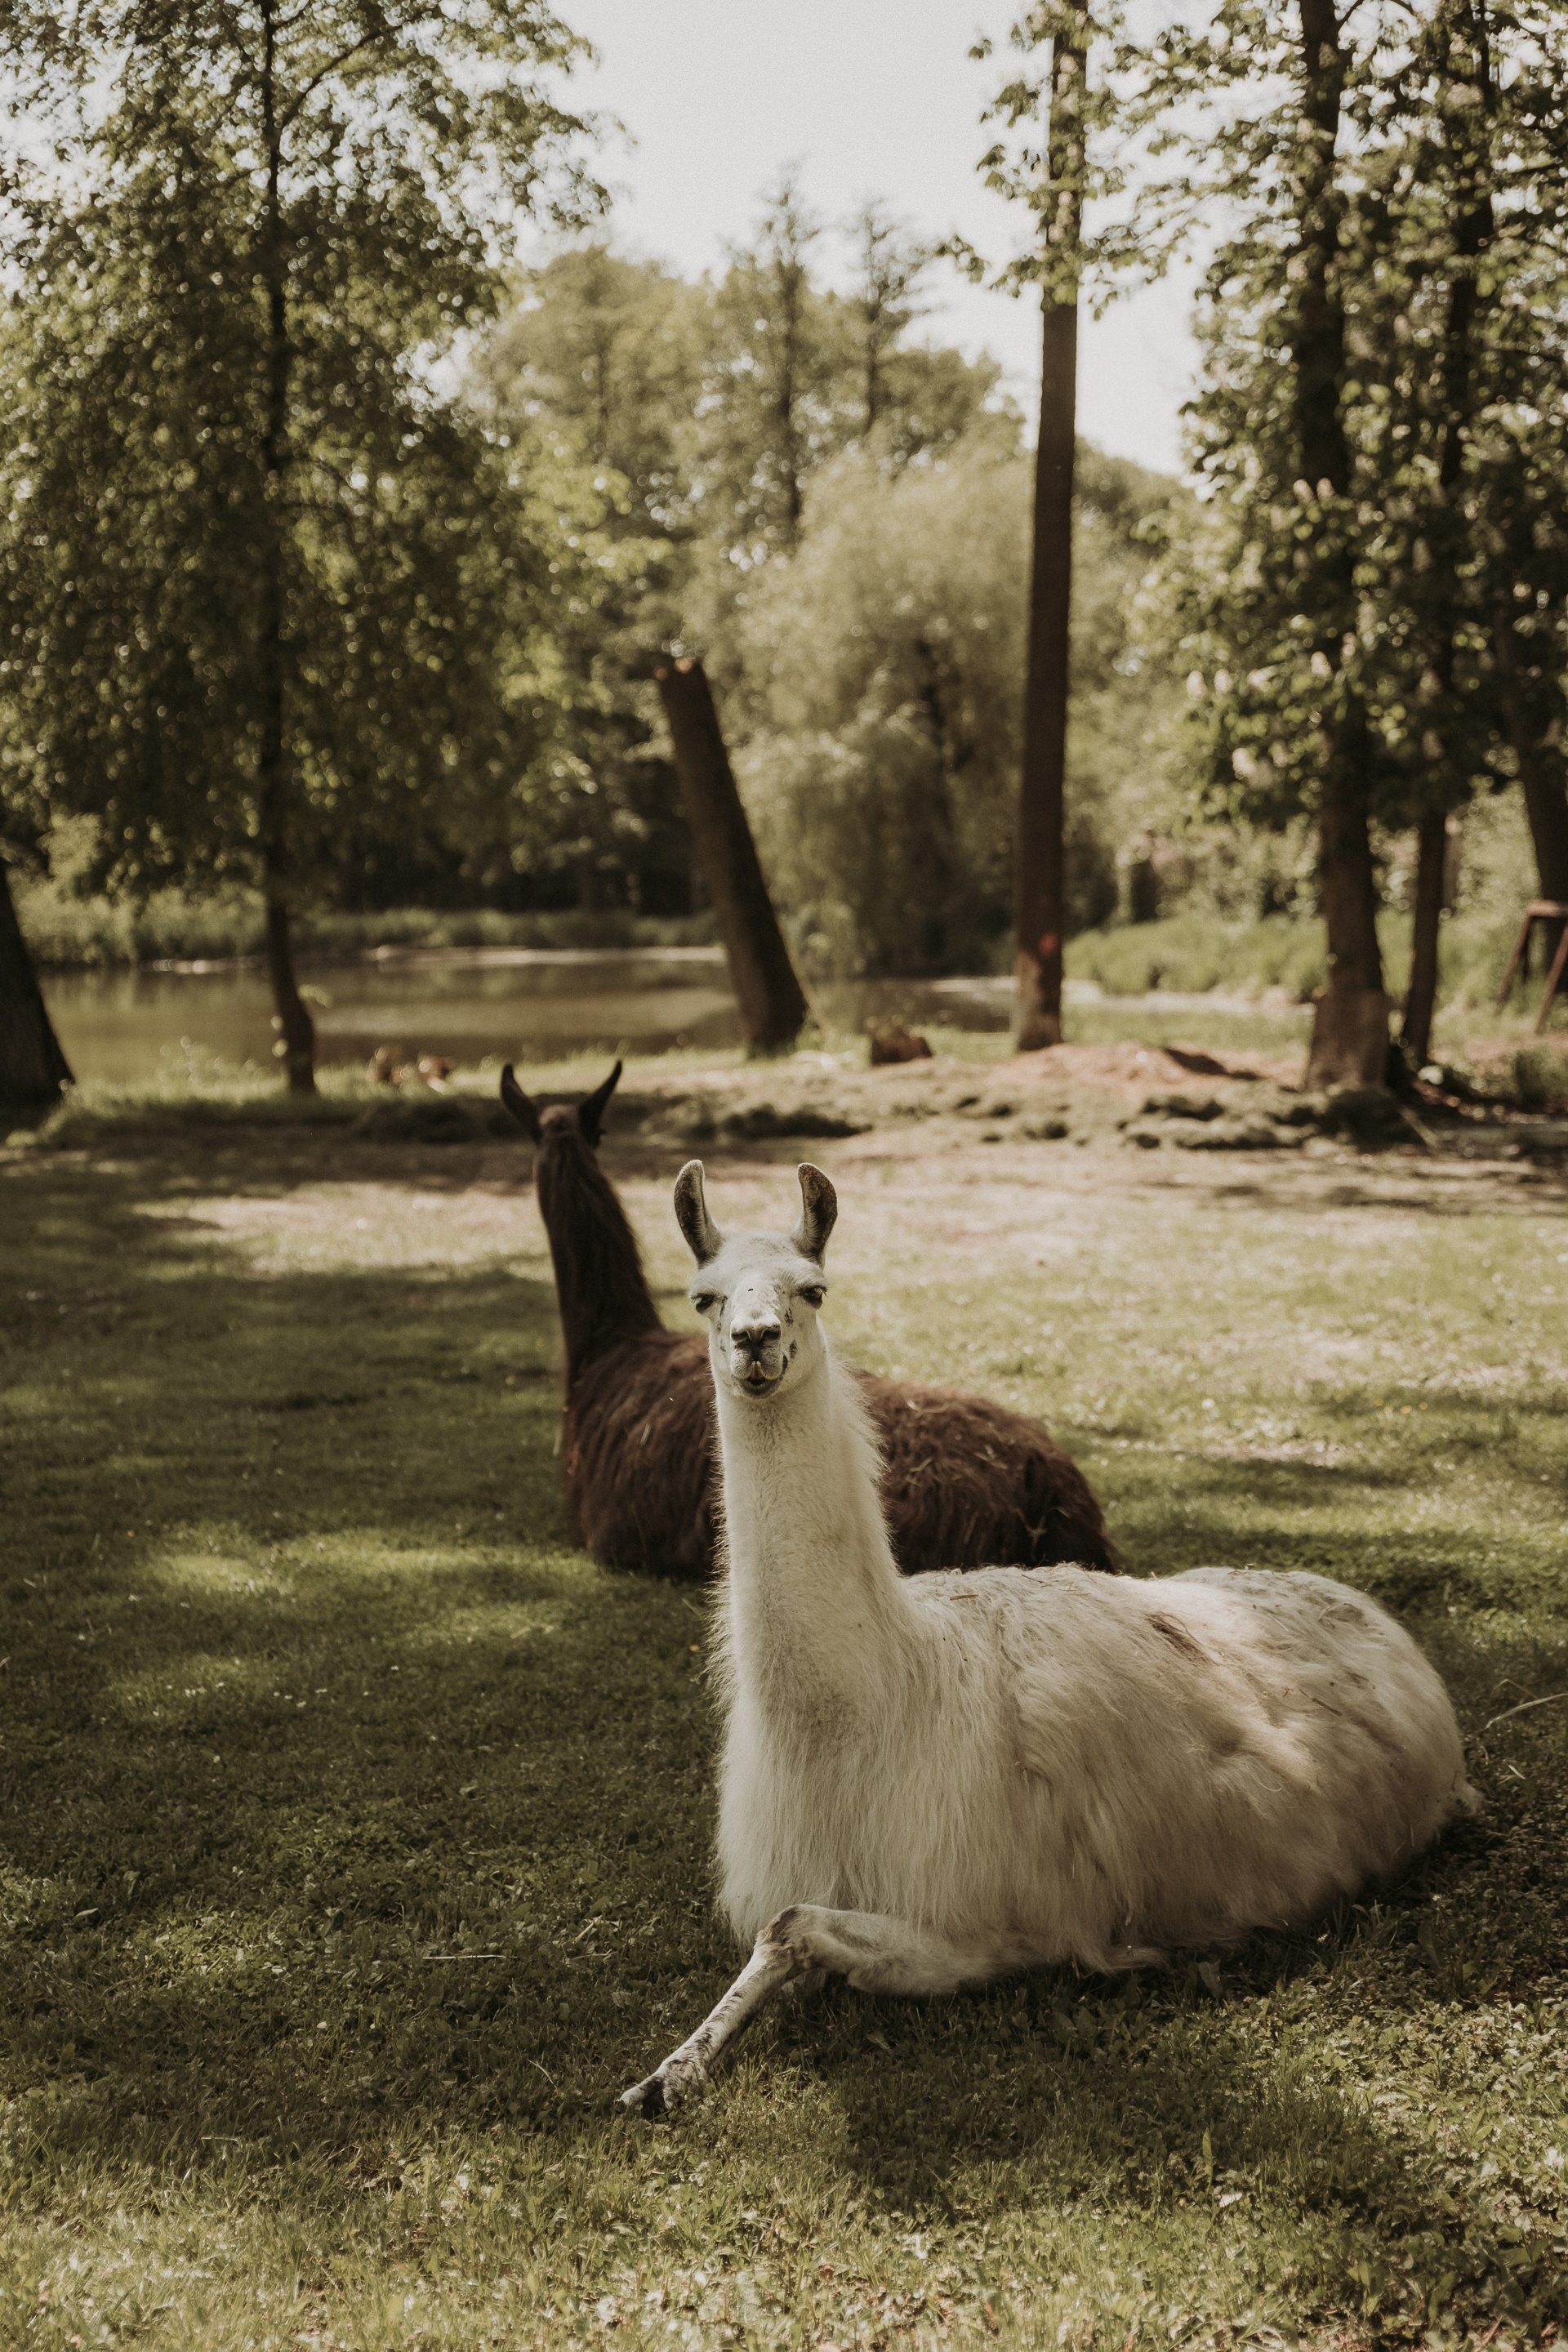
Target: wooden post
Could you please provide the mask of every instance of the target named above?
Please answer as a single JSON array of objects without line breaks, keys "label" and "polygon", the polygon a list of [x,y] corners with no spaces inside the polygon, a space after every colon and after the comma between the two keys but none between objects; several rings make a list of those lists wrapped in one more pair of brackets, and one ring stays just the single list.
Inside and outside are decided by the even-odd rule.
[{"label": "wooden post", "polygon": [[[1065,771],[1069,688],[1072,526],[1076,441],[1078,294],[1047,282],[1043,298],[1041,403],[1037,450],[1022,766],[1017,824],[1015,907],[1016,1045],[1022,1052],[1061,1043]],[[1046,228],[1047,246],[1073,270],[1080,241],[1086,31],[1079,43],[1053,39],[1046,173],[1057,194]]]},{"label": "wooden post", "polygon": [[747,1047],[754,1054],[784,1052],[791,1046],[810,1013],[769,896],[749,824],[737,789],[708,680],[699,660],[683,658],[656,673],[693,844],[721,928]]},{"label": "wooden post", "polygon": [[1547,984],[1535,1025],[1536,1034],[1543,1032],[1555,996],[1568,971],[1568,900],[1542,899],[1528,904],[1504,976],[1497,1002],[1500,1012],[1505,1005],[1517,973],[1528,988],[1530,974],[1530,948],[1534,925],[1540,921],[1549,940],[1555,940],[1555,947],[1547,947]]}]

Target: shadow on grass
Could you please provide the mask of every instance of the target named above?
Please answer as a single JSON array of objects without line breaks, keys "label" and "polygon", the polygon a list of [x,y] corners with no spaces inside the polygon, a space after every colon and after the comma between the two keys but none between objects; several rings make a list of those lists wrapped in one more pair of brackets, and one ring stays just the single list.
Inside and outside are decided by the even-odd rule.
[{"label": "shadow on grass", "polygon": [[1300,1171],[1272,1171],[1268,1180],[1239,1178],[1215,1185],[1211,1197],[1216,1204],[1289,1211],[1293,1215],[1352,1209],[1400,1213],[1413,1210],[1437,1220],[1463,1222],[1478,1216],[1521,1215],[1568,1223],[1568,1169],[1559,1156],[1519,1174],[1505,1192],[1494,1182],[1471,1186],[1455,1180],[1474,1164],[1458,1157],[1422,1157],[1411,1162],[1411,1181],[1398,1185],[1399,1163],[1386,1155],[1370,1155],[1379,1181],[1323,1182],[1320,1167],[1310,1163]]}]

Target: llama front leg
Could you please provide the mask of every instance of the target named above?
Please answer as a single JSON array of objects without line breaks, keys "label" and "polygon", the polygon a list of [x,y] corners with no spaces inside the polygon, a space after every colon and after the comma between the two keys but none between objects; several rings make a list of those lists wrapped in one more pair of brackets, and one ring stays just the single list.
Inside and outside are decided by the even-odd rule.
[{"label": "llama front leg", "polygon": [[621,2095],[621,2105],[649,2117],[670,2111],[703,2084],[721,2050],[775,1993],[792,1983],[827,1973],[843,1974],[857,1990],[908,1995],[945,1993],[1001,1973],[1017,1962],[1015,1954],[965,1948],[933,1931],[889,1916],[796,1906],[779,1914],[760,1934],[745,1968],[698,2030],[649,2076]]}]

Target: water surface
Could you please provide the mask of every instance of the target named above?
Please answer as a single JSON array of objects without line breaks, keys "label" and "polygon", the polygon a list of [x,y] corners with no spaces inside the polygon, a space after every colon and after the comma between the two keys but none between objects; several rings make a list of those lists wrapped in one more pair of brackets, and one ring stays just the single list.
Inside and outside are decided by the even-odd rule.
[{"label": "water surface", "polygon": [[[722,950],[715,947],[617,950],[395,950],[346,961],[301,962],[300,977],[310,998],[321,1065],[364,1065],[382,1045],[408,1060],[433,1054],[469,1066],[487,1058],[535,1064],[596,1050],[654,1054],[679,1046],[721,1048],[740,1043],[740,1024]],[[43,988],[59,1039],[76,1076],[131,1086],[150,1079],[183,1053],[264,1066],[271,1057],[275,1035],[267,973],[258,959],[90,971],[45,972]],[[821,1018],[837,1032],[856,1032],[872,1016],[987,1031],[1007,1027],[1010,990],[1005,980],[829,982],[812,991]]]}]

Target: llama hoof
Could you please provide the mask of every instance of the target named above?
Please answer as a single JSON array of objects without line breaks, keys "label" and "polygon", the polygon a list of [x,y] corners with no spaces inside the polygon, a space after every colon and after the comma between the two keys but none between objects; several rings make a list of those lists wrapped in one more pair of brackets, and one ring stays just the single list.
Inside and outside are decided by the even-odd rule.
[{"label": "llama hoof", "polygon": [[621,2095],[619,2105],[649,2120],[670,2114],[706,2083],[706,2074],[700,2066],[676,2059],[667,2060],[657,2072]]},{"label": "llama hoof", "polygon": [[657,2074],[634,2085],[621,2095],[618,2104],[630,2113],[640,2114],[647,2119],[652,2120],[668,2112],[663,2083]]}]

